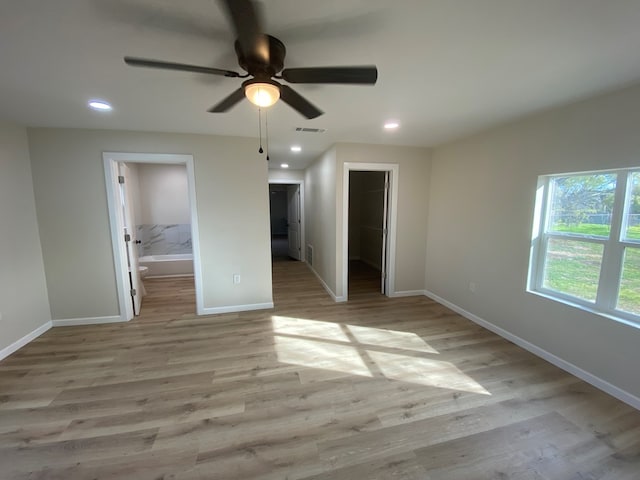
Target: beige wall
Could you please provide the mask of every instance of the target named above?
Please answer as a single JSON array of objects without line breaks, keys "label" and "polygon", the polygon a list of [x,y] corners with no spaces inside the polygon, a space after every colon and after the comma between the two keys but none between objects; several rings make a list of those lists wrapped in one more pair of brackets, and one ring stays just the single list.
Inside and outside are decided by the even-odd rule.
[{"label": "beige wall", "polygon": [[[633,327],[525,292],[531,236],[533,208],[537,177],[544,174],[640,166],[640,87],[635,87],[537,115],[434,150],[430,188],[426,273],[427,289],[448,301],[634,395],[640,396],[640,329]],[[469,281],[477,284],[476,294],[469,291]]]},{"label": "beige wall", "polygon": [[[342,262],[342,217],[343,167],[345,162],[374,163],[394,163],[399,165],[399,180],[396,248],[396,271],[395,284],[391,288],[393,292],[421,291],[425,289],[424,276],[425,247],[427,230],[427,205],[429,201],[430,154],[428,149],[411,147],[355,144],[337,144],[338,174],[336,180],[337,198],[336,203],[336,233],[338,240],[336,247],[336,262],[340,273]],[[341,274],[336,280],[338,296],[344,294]]]},{"label": "beige wall", "polygon": [[47,323],[51,320],[45,280],[45,275],[34,201],[26,128],[0,123],[0,316],[0,351]]},{"label": "beige wall", "polygon": [[[28,130],[31,151],[34,187],[53,319],[69,319],[118,315],[118,308],[107,209],[102,151],[115,151],[149,153],[180,153],[194,155],[200,246],[203,277],[203,302],[205,308],[243,306],[272,302],[267,175],[267,164],[256,153],[252,139],[198,135],[68,129],[37,129]],[[242,274],[242,283],[234,285],[232,281],[234,273]]]},{"label": "beige wall", "polygon": [[421,148],[358,144],[337,144],[325,153],[306,170],[305,184],[306,192],[305,204],[307,224],[306,242],[314,245],[314,269],[337,297],[343,297],[345,293],[342,276],[343,194],[343,171],[345,163],[390,163],[399,165],[399,182],[396,251],[396,274],[395,283],[392,287],[392,292],[420,292],[424,290],[424,271],[427,218],[428,190],[430,166],[429,150]]},{"label": "beige wall", "polygon": [[275,169],[274,169],[268,169],[268,176],[269,182],[275,183],[282,180],[285,184],[288,181],[303,181],[305,177],[305,172],[302,170]]},{"label": "beige wall", "polygon": [[333,146],[305,171],[305,241],[314,247],[313,268],[335,295],[336,291],[336,246],[338,242],[336,235],[336,224],[337,220],[336,213],[337,206],[336,189],[336,150]]},{"label": "beige wall", "polygon": [[140,216],[136,218],[137,224],[144,224],[148,225],[155,224],[191,224],[188,190],[187,173],[185,165],[157,164],[139,164],[138,169],[140,204]]}]

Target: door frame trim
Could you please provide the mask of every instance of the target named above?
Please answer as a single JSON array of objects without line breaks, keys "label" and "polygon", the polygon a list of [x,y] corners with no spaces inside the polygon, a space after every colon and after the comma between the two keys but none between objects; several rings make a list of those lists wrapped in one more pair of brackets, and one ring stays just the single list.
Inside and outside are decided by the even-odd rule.
[{"label": "door frame trim", "polygon": [[300,262],[306,262],[305,226],[305,216],[304,201],[305,197],[304,180],[288,179],[270,179],[268,182],[269,185],[290,185],[295,184],[299,185],[300,191],[300,246]]},{"label": "door frame trim", "polygon": [[337,301],[348,301],[348,267],[349,263],[348,252],[349,226],[349,176],[351,171],[386,171],[390,173],[389,211],[387,240],[388,244],[386,272],[386,297],[393,297],[395,293],[396,242],[397,224],[397,216],[399,173],[399,164],[385,163],[369,163],[345,162],[343,166],[342,227],[342,294]]},{"label": "door frame trim", "polygon": [[133,309],[127,287],[128,281],[128,267],[126,263],[126,254],[124,242],[120,241],[120,233],[123,227],[123,216],[120,208],[118,208],[119,196],[116,188],[118,175],[117,166],[119,162],[142,164],[180,164],[185,165],[187,173],[188,192],[191,220],[191,225],[196,303],[196,311],[199,316],[204,314],[202,283],[202,273],[200,257],[199,234],[195,185],[194,162],[193,155],[185,154],[131,153],[115,152],[103,152],[103,157],[110,229],[120,316],[121,321],[130,321],[133,317]]}]

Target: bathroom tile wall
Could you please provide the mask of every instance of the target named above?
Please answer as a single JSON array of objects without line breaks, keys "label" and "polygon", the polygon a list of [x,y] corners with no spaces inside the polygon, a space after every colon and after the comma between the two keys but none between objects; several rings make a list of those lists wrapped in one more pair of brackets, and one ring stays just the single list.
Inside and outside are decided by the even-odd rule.
[{"label": "bathroom tile wall", "polygon": [[174,224],[168,225],[153,224],[149,225],[137,225],[137,231],[138,239],[143,241],[139,248],[139,256],[150,255],[181,254],[192,253],[191,228],[191,224]]}]

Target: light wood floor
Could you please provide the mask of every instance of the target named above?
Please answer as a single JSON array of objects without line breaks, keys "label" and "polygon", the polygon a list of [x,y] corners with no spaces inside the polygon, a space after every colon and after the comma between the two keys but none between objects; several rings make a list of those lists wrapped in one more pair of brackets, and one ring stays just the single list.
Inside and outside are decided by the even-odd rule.
[{"label": "light wood floor", "polygon": [[379,295],[356,295],[347,304],[334,304],[304,264],[297,262],[274,263],[275,310],[195,318],[192,279],[146,280],[148,292],[141,317],[127,324],[55,328],[0,363],[0,479],[334,479],[357,480],[388,479],[527,479],[640,479],[640,413],[423,297],[388,299]]}]

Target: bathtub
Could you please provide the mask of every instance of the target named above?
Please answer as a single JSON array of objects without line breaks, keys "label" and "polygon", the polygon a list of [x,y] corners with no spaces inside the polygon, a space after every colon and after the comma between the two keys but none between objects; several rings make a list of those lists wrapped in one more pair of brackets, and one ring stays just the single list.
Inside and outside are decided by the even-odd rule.
[{"label": "bathtub", "polygon": [[192,254],[168,254],[166,255],[152,255],[139,257],[139,265],[148,267],[147,277],[162,276],[172,276],[193,275],[194,271]]}]

